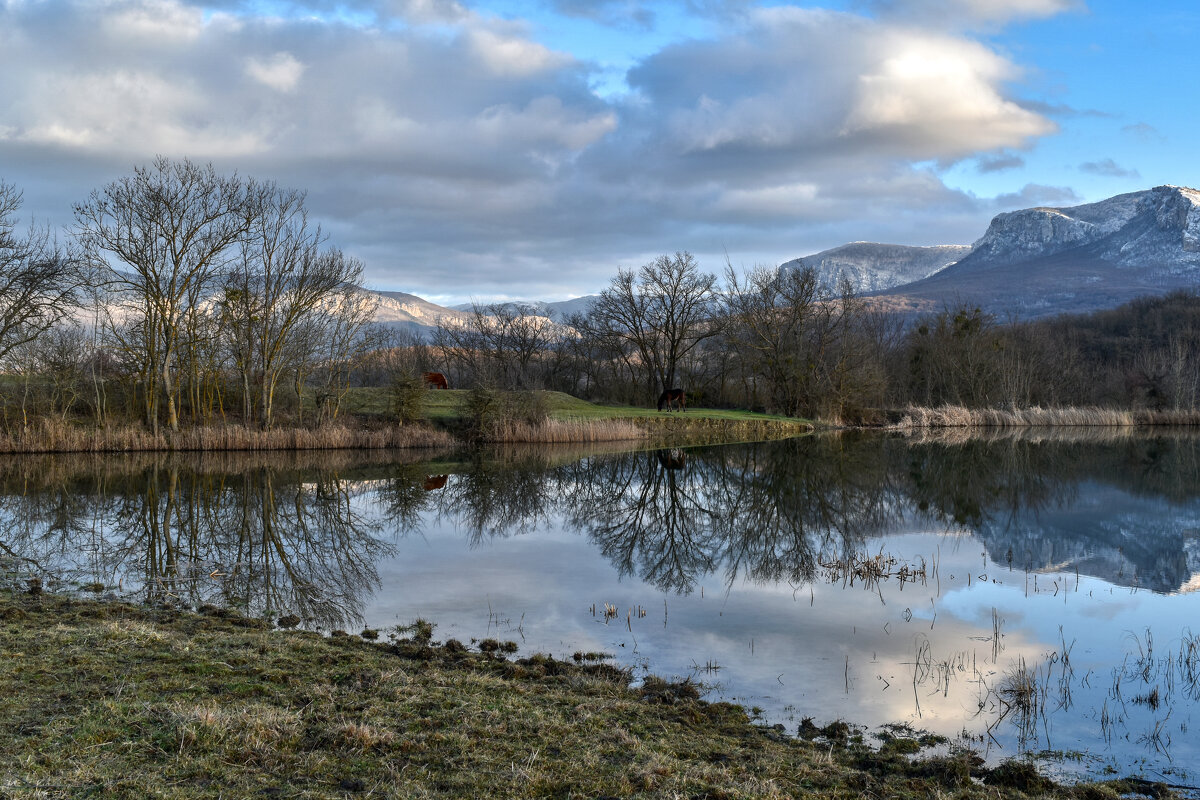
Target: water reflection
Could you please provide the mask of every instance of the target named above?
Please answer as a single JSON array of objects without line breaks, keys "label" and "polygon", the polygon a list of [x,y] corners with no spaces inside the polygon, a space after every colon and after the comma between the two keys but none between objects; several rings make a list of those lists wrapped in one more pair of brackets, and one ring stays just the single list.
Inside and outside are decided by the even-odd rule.
[{"label": "water reflection", "polygon": [[1122,585],[1171,592],[1186,587],[1200,568],[1200,541],[1194,521],[1199,471],[1197,440],[1192,436],[1128,437],[1108,442],[1027,440],[1014,436],[953,444],[907,441],[898,437],[846,435],[683,451],[664,450],[588,458],[555,467],[541,453],[504,457],[477,455],[447,476],[397,475],[379,493],[388,515],[401,531],[420,530],[427,511],[454,515],[472,543],[529,532],[557,517],[588,537],[622,575],[636,576],[666,591],[690,593],[699,578],[719,570],[728,586],[740,578],[797,584],[812,580],[823,562],[844,561],[902,522],[976,532],[992,559],[1022,570],[1073,569]]},{"label": "water reflection", "polygon": [[[680,675],[691,664],[720,664],[727,697],[767,708],[784,722],[791,703],[816,716],[878,723],[903,720],[1025,748],[1102,741],[1126,766],[1138,758],[1200,760],[1200,743],[1185,735],[1200,688],[1200,639],[1186,626],[1199,610],[1200,566],[1200,438],[1186,432],[1149,436],[1121,432],[1023,432],[965,439],[957,432],[919,436],[848,434],[723,447],[617,452],[527,448],[439,454],[158,455],[11,459],[0,467],[0,572],[73,588],[91,587],[161,603],[232,605],[254,614],[296,614],[319,628],[383,627],[426,614],[463,641],[501,626],[528,649],[617,651],[628,662]],[[609,626],[587,611],[606,604],[639,611]]]},{"label": "water reflection", "polygon": [[365,594],[378,586],[377,564],[392,553],[393,545],[380,536],[380,523],[368,519],[354,497],[363,490],[348,471],[349,459],[275,457],[199,458],[157,454],[118,459],[19,458],[0,474],[0,514],[8,521],[1,545],[23,574],[70,586],[115,587],[149,602],[212,603],[240,608],[251,614],[293,613],[318,626],[336,627],[361,617]]},{"label": "water reflection", "polygon": [[831,566],[851,564],[878,538],[904,524],[943,530],[968,529],[981,539],[991,560],[1021,570],[1075,571],[1120,585],[1169,592],[1192,586],[1200,567],[1200,446],[1188,435],[1059,441],[1013,436],[953,443],[851,434],[725,447],[594,455],[580,459],[545,450],[476,452],[463,461],[401,463],[390,457],[341,454],[205,458],[156,454],[122,458],[28,458],[11,460],[0,473],[0,513],[8,520],[0,548],[29,572],[68,582],[136,586],[145,598],[235,604],[256,613],[287,610],[328,628],[360,618],[364,595],[379,586],[374,564],[391,553],[395,535],[411,535],[451,518],[472,544],[528,533],[555,522],[584,535],[618,572],[672,593],[687,594],[714,572],[729,587],[739,580],[803,585]]}]

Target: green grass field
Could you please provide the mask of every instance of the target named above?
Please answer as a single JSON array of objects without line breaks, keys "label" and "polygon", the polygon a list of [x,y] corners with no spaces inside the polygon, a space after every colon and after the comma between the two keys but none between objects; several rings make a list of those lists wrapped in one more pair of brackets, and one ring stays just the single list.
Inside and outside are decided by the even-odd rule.
[{"label": "green grass field", "polygon": [[[739,410],[691,408],[683,412],[659,412],[654,407],[615,406],[595,404],[561,392],[546,391],[540,393],[546,401],[552,419],[571,420],[602,420],[643,419],[674,416],[697,419],[746,421],[808,422],[795,418]],[[390,412],[390,395],[388,389],[379,387],[361,387],[352,389],[345,406],[350,413],[374,416],[387,416]],[[432,421],[449,421],[458,417],[460,407],[468,394],[468,390],[429,390],[426,394],[425,413]]]}]

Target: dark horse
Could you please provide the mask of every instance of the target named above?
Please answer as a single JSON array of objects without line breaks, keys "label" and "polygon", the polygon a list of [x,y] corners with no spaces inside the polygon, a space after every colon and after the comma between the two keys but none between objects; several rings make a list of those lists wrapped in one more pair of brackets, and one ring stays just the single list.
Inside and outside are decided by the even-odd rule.
[{"label": "dark horse", "polygon": [[684,391],[680,388],[672,388],[664,391],[658,399],[658,410],[662,411],[665,404],[669,412],[673,408],[680,410],[686,410],[686,404]]},{"label": "dark horse", "polygon": [[448,381],[443,373],[437,372],[425,372],[423,375],[424,382],[434,388],[443,389],[449,389]]},{"label": "dark horse", "polygon": [[656,451],[657,459],[662,467],[666,470],[679,470],[685,468],[686,460],[683,450],[677,449],[663,449]]}]

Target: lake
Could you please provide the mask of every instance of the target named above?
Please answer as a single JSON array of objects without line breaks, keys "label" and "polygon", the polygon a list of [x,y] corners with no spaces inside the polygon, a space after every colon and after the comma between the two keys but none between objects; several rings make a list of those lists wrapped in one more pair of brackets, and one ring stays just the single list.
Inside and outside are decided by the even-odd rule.
[{"label": "lake", "polygon": [[1104,776],[1114,771],[1180,785],[1200,781],[1200,638],[1200,437],[1189,433],[1070,429],[970,437],[958,432],[922,436],[846,433],[751,444],[635,452],[542,447],[441,453],[157,454],[9,458],[0,468],[0,569],[11,586],[37,580],[50,589],[195,607],[206,603],[235,607],[251,615],[296,616],[310,629],[390,632],[421,617],[437,624],[435,639],[515,641],[523,654],[604,652],[636,673],[696,679],[713,699],[733,700],[794,734],[808,717],[820,725],[840,719],[869,728],[895,723],[940,734],[994,761],[1021,753],[1044,754],[1050,772]]}]

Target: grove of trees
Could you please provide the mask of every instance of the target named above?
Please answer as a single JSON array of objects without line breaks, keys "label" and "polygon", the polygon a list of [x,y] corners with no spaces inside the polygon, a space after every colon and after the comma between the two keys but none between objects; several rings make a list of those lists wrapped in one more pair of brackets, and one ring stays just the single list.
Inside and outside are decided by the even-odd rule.
[{"label": "grove of trees", "polygon": [[684,387],[690,403],[847,421],[879,421],[884,409],[914,405],[983,407],[1093,405],[1125,408],[1196,409],[1200,403],[1200,296],[1191,291],[1144,298],[1109,311],[1032,321],[1001,320],[981,308],[959,302],[925,314],[891,314],[844,282],[833,290],[810,269],[755,268],[709,273],[687,251],[663,255],[636,269],[620,269],[585,312],[555,320],[521,304],[477,305],[462,319],[440,321],[428,336],[385,330],[374,323],[376,300],[361,288],[365,266],[333,246],[306,210],[304,193],[269,182],[219,173],[211,166],[160,158],[84,197],[74,208],[74,226],[59,240],[49,228],[20,224],[21,192],[0,180],[0,421],[9,431],[39,417],[105,424],[139,422],[151,431],[227,421],[268,428],[281,424],[317,424],[337,418],[352,385],[405,387],[404,421],[410,420],[423,371],[445,372],[455,388],[563,391],[589,400],[649,406],[664,388]]},{"label": "grove of trees", "polygon": [[349,364],[373,347],[374,301],[361,288],[363,265],[328,244],[320,228],[309,223],[302,193],[264,182],[216,173],[213,167],[161,158],[91,193],[75,207],[69,247],[59,245],[47,230],[16,231],[20,196],[15,188],[0,182],[0,354],[7,421],[27,425],[31,414],[91,416],[97,424],[141,419],[149,430],[230,419],[271,427],[281,384],[289,382],[291,407],[299,415],[307,399],[320,418],[336,418],[351,377]]}]

